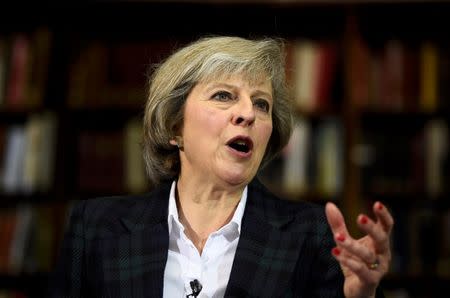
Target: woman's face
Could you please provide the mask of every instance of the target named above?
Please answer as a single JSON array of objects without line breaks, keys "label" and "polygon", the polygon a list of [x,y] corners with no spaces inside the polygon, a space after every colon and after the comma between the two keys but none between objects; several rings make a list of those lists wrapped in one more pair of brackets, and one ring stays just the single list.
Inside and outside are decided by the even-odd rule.
[{"label": "woman's face", "polygon": [[181,168],[181,177],[198,178],[203,182],[209,181],[229,185],[245,185],[255,176],[263,157],[272,132],[272,110],[273,104],[271,80],[266,80],[253,86],[240,75],[236,75],[225,79],[215,80],[205,83],[198,83],[191,91],[186,101],[183,128],[182,127],[183,148],[180,152]]}]

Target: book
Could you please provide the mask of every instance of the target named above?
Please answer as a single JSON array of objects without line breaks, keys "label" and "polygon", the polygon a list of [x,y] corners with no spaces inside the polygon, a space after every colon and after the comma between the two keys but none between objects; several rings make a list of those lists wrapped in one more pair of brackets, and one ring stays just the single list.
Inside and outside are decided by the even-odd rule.
[{"label": "book", "polygon": [[57,151],[57,141],[58,123],[58,119],[54,112],[49,111],[45,111],[41,113],[41,131],[42,129],[41,137],[42,139],[40,149],[40,173],[38,177],[38,189],[42,192],[46,192],[50,190],[54,185],[55,175],[55,166]]},{"label": "book", "polygon": [[78,191],[89,193],[115,194],[124,192],[124,137],[122,131],[82,131],[78,138]]},{"label": "book", "polygon": [[408,246],[410,250],[409,256],[410,258],[408,272],[414,275],[421,274],[435,274],[437,267],[437,261],[439,253],[440,241],[440,231],[439,218],[437,212],[433,208],[426,208],[414,209],[409,212],[408,231],[409,235],[408,237],[410,242]]},{"label": "book", "polygon": [[350,18],[346,30],[346,39],[345,70],[345,84],[346,96],[348,99],[350,104],[355,107],[368,107],[370,98],[369,94],[370,86],[371,70],[374,66],[371,63],[372,57],[367,43],[363,38],[356,20],[355,18]]},{"label": "book", "polygon": [[284,158],[282,175],[283,179],[283,187],[289,194],[297,194],[307,192],[310,188],[310,184],[308,172],[309,166],[309,159],[311,140],[312,129],[309,122],[304,117],[299,117],[296,121],[291,138],[283,153]]},{"label": "book", "polygon": [[336,43],[332,41],[320,41],[318,47],[318,66],[319,72],[317,80],[315,96],[315,109],[326,109],[331,107],[332,98],[334,94],[332,94],[334,84],[336,80],[338,61],[338,48]]},{"label": "book", "polygon": [[437,197],[444,193],[444,186],[447,182],[444,178],[444,162],[448,155],[449,149],[449,139],[448,141],[449,133],[447,123],[441,119],[432,119],[426,123],[424,128],[425,154],[425,190],[428,195],[433,198]]},{"label": "book", "polygon": [[416,46],[405,44],[404,48],[403,83],[403,92],[404,101],[403,106],[405,111],[417,111],[419,106],[418,102],[419,96],[419,83],[420,79],[419,76],[419,51]]},{"label": "book", "polygon": [[101,106],[104,102],[105,85],[107,80],[108,58],[108,48],[102,42],[92,42],[91,44],[87,44],[79,51],[78,56],[74,57],[69,70],[69,75],[67,103],[70,108],[92,107]]},{"label": "book", "polygon": [[26,84],[26,97],[23,104],[30,108],[42,106],[46,92],[46,86],[48,79],[48,72],[50,61],[52,39],[52,35],[49,29],[45,27],[41,27],[31,34],[30,39],[30,55],[28,63],[29,65],[29,71]]},{"label": "book", "polygon": [[41,169],[41,165],[39,164],[41,156],[41,148],[43,144],[42,135],[42,130],[41,119],[38,114],[33,114],[27,121],[25,125],[25,135],[27,147],[24,150],[24,155],[23,184],[21,188],[25,193],[30,193],[35,192],[38,188],[38,181]]},{"label": "book", "polygon": [[370,53],[369,62],[368,60],[369,65],[368,70],[369,74],[368,77],[367,90],[368,94],[360,104],[355,105],[362,108],[377,109],[382,108],[381,100],[383,93],[382,89],[383,79],[383,53],[379,50],[372,50]]},{"label": "book", "polygon": [[8,258],[9,267],[8,271],[13,274],[17,274],[23,271],[24,265],[26,249],[29,245],[28,241],[29,242],[31,238],[32,227],[33,213],[33,208],[29,205],[21,205],[16,208],[15,213],[16,219],[16,224],[15,229],[10,242],[10,252]]},{"label": "book", "polygon": [[437,275],[442,278],[446,278],[446,279],[450,278],[450,210],[445,210],[442,214],[439,224],[440,227],[442,227],[440,236],[441,242],[439,246],[440,251],[438,257],[437,271]]},{"label": "book", "polygon": [[5,103],[10,108],[19,108],[24,106],[26,95],[27,83],[30,67],[30,41],[27,35],[20,33],[14,36],[12,41],[8,77],[7,81]]},{"label": "book", "polygon": [[5,102],[6,92],[6,81],[8,66],[8,59],[9,61],[7,43],[5,39],[1,37],[0,38],[0,108],[4,106]]},{"label": "book", "polygon": [[6,137],[6,147],[5,151],[3,165],[4,163],[3,175],[3,179],[1,185],[5,193],[18,193],[22,189],[23,181],[23,165],[25,153],[26,143],[26,139],[25,130],[23,126],[19,125],[13,125],[8,129]]},{"label": "book", "polygon": [[51,187],[53,185],[54,163],[56,151],[56,117],[53,112],[47,111],[45,112],[37,113],[30,116],[25,125],[26,141],[27,145],[25,149],[24,159],[23,182],[22,188],[25,193],[42,192],[48,191]]},{"label": "book", "polygon": [[426,42],[421,45],[420,51],[420,87],[419,106],[422,111],[432,112],[436,110],[438,103],[438,58],[438,52],[437,45],[431,42]]},{"label": "book", "polygon": [[0,239],[2,244],[0,247],[0,272],[5,273],[10,272],[9,257],[11,253],[11,244],[17,223],[17,217],[14,209],[9,209],[7,210],[3,210],[0,219]]},{"label": "book", "polygon": [[380,87],[381,91],[379,102],[379,106],[387,110],[400,110],[404,109],[403,103],[404,101],[404,83],[405,51],[403,43],[397,39],[393,39],[386,42],[383,49],[383,57],[382,68],[381,83]]},{"label": "book", "polygon": [[294,97],[298,108],[307,111],[313,111],[316,107],[315,100],[319,74],[318,59],[318,47],[315,42],[308,40],[300,40],[295,43],[294,52],[294,77],[293,81]]},{"label": "book", "polygon": [[450,80],[450,46],[441,45],[438,49],[438,55],[439,59],[438,68],[438,83],[437,81],[439,98],[438,99],[438,106],[439,110],[448,111],[450,110],[449,97],[450,99],[450,88],[449,84]]},{"label": "book", "polygon": [[128,121],[125,127],[125,147],[124,154],[125,184],[128,191],[132,193],[139,193],[149,188],[146,176],[145,163],[143,158],[141,142],[142,138],[142,121],[136,118]]},{"label": "book", "polygon": [[341,125],[337,119],[328,119],[322,121],[318,126],[315,133],[316,145],[316,177],[315,186],[318,192],[329,197],[335,197],[342,192],[344,179],[344,155],[343,132]]},{"label": "book", "polygon": [[6,162],[4,155],[5,157],[6,147],[6,137],[7,127],[4,126],[0,126],[0,189],[2,188],[1,186],[4,178],[5,168],[5,160]]}]

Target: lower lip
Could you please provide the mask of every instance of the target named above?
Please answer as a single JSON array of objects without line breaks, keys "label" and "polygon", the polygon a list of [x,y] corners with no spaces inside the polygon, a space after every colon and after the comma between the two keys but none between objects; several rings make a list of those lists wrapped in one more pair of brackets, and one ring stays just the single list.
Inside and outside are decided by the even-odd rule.
[{"label": "lower lip", "polygon": [[227,146],[228,150],[235,156],[239,158],[249,158],[252,154],[252,150],[250,150],[247,152],[243,152],[236,150],[233,148],[229,146]]}]

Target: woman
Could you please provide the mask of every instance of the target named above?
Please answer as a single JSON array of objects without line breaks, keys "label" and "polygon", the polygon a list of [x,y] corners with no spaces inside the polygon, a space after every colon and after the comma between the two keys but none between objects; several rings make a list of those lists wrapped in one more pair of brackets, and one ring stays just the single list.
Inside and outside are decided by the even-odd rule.
[{"label": "woman", "polygon": [[292,117],[285,87],[283,46],[279,41],[268,39],[255,41],[234,37],[214,37],[199,40],[175,52],[152,75],[144,119],[144,155],[149,176],[156,188],[151,193],[140,196],[105,198],[85,201],[77,205],[72,214],[70,226],[64,241],[52,291],[52,297],[332,297],[374,297],[380,280],[387,271],[390,260],[389,236],[394,220],[379,201],[374,205],[375,221],[361,214],[357,222],[367,236],[357,240],[349,236],[343,217],[335,205],[328,203],[325,209],[308,203],[293,203],[278,199],[267,191],[255,178],[258,169],[285,146],[291,133]]}]

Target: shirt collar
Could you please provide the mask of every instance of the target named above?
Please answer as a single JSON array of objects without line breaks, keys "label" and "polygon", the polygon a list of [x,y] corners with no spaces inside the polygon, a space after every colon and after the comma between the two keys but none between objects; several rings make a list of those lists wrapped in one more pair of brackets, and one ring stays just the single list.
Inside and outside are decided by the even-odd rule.
[{"label": "shirt collar", "polygon": [[[178,211],[175,197],[176,185],[176,181],[173,181],[171,187],[169,197],[168,218],[168,222],[169,234],[172,233],[173,224],[175,223],[180,229],[182,231],[184,231],[184,227],[179,220],[179,215]],[[239,202],[231,220],[230,223],[234,223],[237,227],[239,235],[241,231],[241,225],[247,199],[248,187],[247,185],[244,189]]]}]

